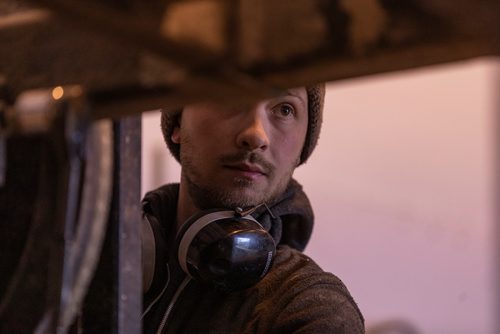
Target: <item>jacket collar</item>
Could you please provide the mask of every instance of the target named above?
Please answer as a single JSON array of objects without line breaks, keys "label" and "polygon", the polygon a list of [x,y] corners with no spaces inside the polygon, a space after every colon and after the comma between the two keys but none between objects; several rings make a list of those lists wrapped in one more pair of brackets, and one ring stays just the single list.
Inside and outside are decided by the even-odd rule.
[{"label": "jacket collar", "polygon": [[[309,201],[300,184],[292,178],[287,188],[280,198],[274,203],[268,206],[269,210],[263,206],[259,208],[252,214],[271,235],[277,244],[285,244],[300,251],[304,250],[311,236],[314,222],[314,215]],[[168,233],[171,233],[175,224],[176,210],[179,191],[179,183],[174,183],[165,185],[147,193],[142,202],[144,212],[155,216]]]}]

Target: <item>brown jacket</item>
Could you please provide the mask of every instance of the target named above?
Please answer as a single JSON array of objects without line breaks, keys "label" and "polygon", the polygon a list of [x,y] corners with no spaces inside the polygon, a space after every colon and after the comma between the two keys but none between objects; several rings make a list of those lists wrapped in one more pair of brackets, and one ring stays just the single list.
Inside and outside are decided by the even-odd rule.
[{"label": "brown jacket", "polygon": [[175,221],[175,208],[178,186],[174,185],[165,186],[146,195],[144,202],[144,210],[154,222],[153,226],[162,237],[157,248],[157,268],[151,289],[145,294],[143,324],[145,333],[156,333],[160,328],[162,333],[364,333],[364,320],[355,302],[342,282],[333,274],[325,272],[301,251],[308,241],[312,227],[313,218],[309,203],[299,184],[293,181],[280,201],[270,208],[274,214],[282,218],[270,221],[261,211],[258,218],[274,237],[278,247],[271,270],[258,284],[245,290],[232,292],[221,292],[190,279],[183,273],[173,255],[175,251],[172,246],[175,232],[170,224],[165,223],[167,216],[169,221]]}]

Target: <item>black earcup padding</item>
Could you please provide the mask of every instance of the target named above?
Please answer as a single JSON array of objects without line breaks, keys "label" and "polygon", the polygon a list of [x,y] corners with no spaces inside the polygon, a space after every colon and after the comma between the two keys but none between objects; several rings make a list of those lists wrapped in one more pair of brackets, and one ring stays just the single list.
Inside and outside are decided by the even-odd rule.
[{"label": "black earcup padding", "polygon": [[155,272],[156,258],[156,245],[154,231],[149,220],[147,215],[144,215],[142,220],[141,229],[142,234],[141,237],[142,258],[143,288],[143,292],[147,292],[151,287]]},{"label": "black earcup padding", "polygon": [[211,211],[198,214],[183,225],[177,236],[178,258],[181,268],[189,275],[195,279],[225,291],[239,290],[252,286],[265,276],[271,265],[275,252],[276,247],[273,239],[254,218],[249,215],[242,217],[238,216],[234,211]]}]

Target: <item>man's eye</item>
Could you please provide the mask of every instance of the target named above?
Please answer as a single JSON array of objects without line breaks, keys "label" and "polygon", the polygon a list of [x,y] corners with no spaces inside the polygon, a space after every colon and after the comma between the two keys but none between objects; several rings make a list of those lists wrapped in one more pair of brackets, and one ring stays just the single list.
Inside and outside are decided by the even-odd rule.
[{"label": "man's eye", "polygon": [[282,117],[290,117],[294,115],[295,113],[295,109],[289,104],[280,104],[276,109],[276,113],[277,113]]}]

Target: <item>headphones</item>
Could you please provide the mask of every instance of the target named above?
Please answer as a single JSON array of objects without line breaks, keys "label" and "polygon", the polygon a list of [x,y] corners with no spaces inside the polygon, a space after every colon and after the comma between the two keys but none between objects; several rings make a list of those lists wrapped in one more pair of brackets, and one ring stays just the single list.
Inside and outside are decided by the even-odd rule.
[{"label": "headphones", "polygon": [[[197,281],[207,284],[223,291],[231,291],[245,289],[255,284],[263,278],[270,269],[276,250],[276,246],[273,238],[251,214],[257,207],[244,211],[239,208],[232,210],[207,210],[199,213],[190,218],[183,224],[176,237],[176,245],[177,259],[182,270],[189,276]],[[142,237],[143,263],[143,290],[147,291],[151,285],[155,274],[155,262],[156,244],[160,236],[156,233],[152,217],[145,213],[143,220]]]}]

